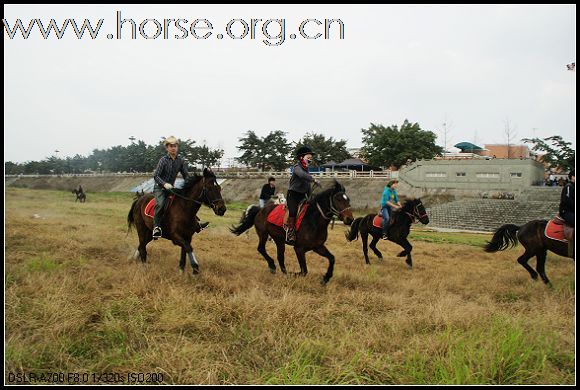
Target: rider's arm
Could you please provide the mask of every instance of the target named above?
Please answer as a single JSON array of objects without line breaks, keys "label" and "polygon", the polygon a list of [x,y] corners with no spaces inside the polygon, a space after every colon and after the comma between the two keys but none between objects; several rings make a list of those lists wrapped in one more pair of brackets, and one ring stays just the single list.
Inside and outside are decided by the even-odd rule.
[{"label": "rider's arm", "polygon": [[180,170],[182,176],[184,180],[188,180],[187,179],[189,176],[187,162],[186,160],[182,159],[182,164]]},{"label": "rider's arm", "polygon": [[314,181],[314,178],[306,171],[299,164],[295,166],[294,170],[294,174],[299,178],[307,180],[311,182]]},{"label": "rider's arm", "polygon": [[154,173],[154,180],[158,185],[162,187],[164,186],[166,182],[161,178],[161,175],[165,169],[165,167],[166,163],[164,158],[161,158],[158,164]]}]

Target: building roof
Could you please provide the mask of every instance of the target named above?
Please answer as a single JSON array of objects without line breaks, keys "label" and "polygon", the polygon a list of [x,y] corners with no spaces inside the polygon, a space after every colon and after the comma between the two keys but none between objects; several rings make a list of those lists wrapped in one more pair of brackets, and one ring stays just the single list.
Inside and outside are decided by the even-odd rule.
[{"label": "building roof", "polygon": [[472,143],[468,142],[461,142],[453,146],[462,150],[462,152],[463,152],[467,150],[471,151],[476,150],[485,150],[485,149]]}]

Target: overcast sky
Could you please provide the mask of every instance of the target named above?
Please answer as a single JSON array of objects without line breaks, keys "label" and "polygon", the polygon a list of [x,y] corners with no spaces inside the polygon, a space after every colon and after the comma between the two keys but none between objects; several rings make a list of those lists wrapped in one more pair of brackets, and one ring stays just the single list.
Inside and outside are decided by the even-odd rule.
[{"label": "overcast sky", "polygon": [[[18,18],[26,28],[37,17],[46,29],[52,17],[61,28],[66,18],[75,18],[79,28],[86,17],[94,28],[103,19],[98,37],[92,40],[87,32],[78,40],[70,23],[61,40],[53,32],[44,40],[36,23],[26,40],[19,31],[12,40],[4,29],[4,135],[5,161],[22,162],[47,158],[59,150],[58,157],[88,155],[94,150],[129,144],[131,135],[151,145],[169,134],[225,150],[224,160],[239,156],[237,139],[250,129],[262,137],[274,130],[284,130],[291,141],[297,141],[309,131],[347,140],[347,147],[362,147],[361,129],[373,124],[400,125],[405,118],[439,135],[438,143],[443,146],[442,123],[448,123],[447,146],[464,141],[479,143],[505,143],[506,120],[517,138],[561,135],[576,146],[576,74],[565,67],[576,60],[576,5],[388,5],[166,6],[107,5],[47,6],[4,5],[5,20],[12,30]],[[170,21],[167,40],[162,32],[157,39],[131,38],[131,23],[123,23],[121,39],[117,39],[117,10],[124,19],[132,19],[137,27],[147,19],[155,19],[163,27],[165,19],[187,19],[180,22],[188,37]],[[269,19],[285,19],[285,39],[268,39],[273,46],[265,45],[262,24]],[[339,39],[339,23],[330,24],[330,39],[324,39],[324,26],[311,21],[304,25],[304,33],[311,37],[323,33],[319,39],[304,39],[298,30],[301,23],[309,20],[340,19],[344,26],[344,39]],[[254,38],[231,39],[225,27],[232,21],[230,33],[241,38],[243,31],[242,19],[251,27],[251,19],[258,19]],[[208,19],[214,30],[198,29],[206,24],[199,21],[194,30],[199,37],[211,32],[207,39],[196,39],[188,28],[195,19]],[[154,20],[143,25],[145,35],[153,38],[158,30]],[[281,31],[279,22],[270,22],[267,32],[273,37]]]}]

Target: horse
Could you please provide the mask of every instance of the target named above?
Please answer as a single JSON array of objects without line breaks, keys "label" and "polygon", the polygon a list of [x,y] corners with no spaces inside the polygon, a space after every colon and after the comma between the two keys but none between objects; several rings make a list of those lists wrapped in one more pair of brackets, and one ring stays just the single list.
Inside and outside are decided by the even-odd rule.
[{"label": "horse", "polygon": [[[521,226],[510,224],[506,224],[500,227],[495,231],[491,241],[484,246],[484,252],[493,253],[515,247],[519,241],[526,250],[516,261],[529,272],[532,279],[536,282],[539,274],[543,282],[548,285],[552,285],[545,272],[545,263],[548,250],[558,255],[565,257],[574,258],[573,254],[568,254],[568,243],[547,237],[545,233],[548,220],[533,220]],[[536,255],[536,271],[527,262]]]},{"label": "horse", "polygon": [[86,195],[80,186],[79,185],[79,189],[74,189],[73,188],[72,193],[76,195],[75,204],[79,199],[81,203],[84,203],[86,200]]},{"label": "horse", "polygon": [[[162,223],[162,237],[171,241],[176,245],[181,247],[181,253],[179,265],[182,274],[185,269],[185,258],[187,253],[195,276],[199,272],[199,265],[193,253],[191,242],[194,231],[193,225],[199,208],[204,204],[212,209],[216,215],[223,216],[226,211],[226,206],[221,194],[221,188],[217,183],[216,177],[212,171],[205,168],[202,176],[196,175],[191,176],[186,180],[182,189],[175,189],[171,191],[175,196],[170,206],[165,211]],[[149,193],[134,199],[127,217],[129,233],[132,226],[136,226],[139,238],[138,252],[141,260],[145,264],[147,257],[146,245],[152,240],[153,218],[145,215],[145,208],[149,202],[153,198],[153,194]],[[167,206],[170,199],[166,199]]]},{"label": "horse", "polygon": [[143,189],[140,191],[136,191],[134,196],[133,199],[136,200],[145,194]]},{"label": "horse", "polygon": [[[429,224],[429,218],[421,199],[408,199],[403,205],[402,208],[393,212],[390,221],[390,225],[388,233],[388,240],[400,245],[404,250],[397,255],[399,257],[406,257],[405,261],[410,270],[413,266],[411,252],[413,247],[406,238],[410,232],[410,225],[419,221],[424,224]],[[383,235],[382,228],[378,228],[373,225],[373,220],[376,214],[367,214],[366,216],[357,218],[353,222],[349,231],[345,234],[348,241],[352,241],[358,239],[359,232],[362,239],[363,250],[366,264],[370,264],[367,245],[369,233],[372,237],[372,241],[369,246],[380,260],[383,260],[382,253],[377,249],[376,244]]]},{"label": "horse", "polygon": [[[306,201],[308,207],[298,230],[294,248],[300,267],[300,272],[295,275],[306,276],[308,271],[305,254],[311,250],[328,259],[329,265],[326,273],[320,280],[322,285],[327,284],[333,275],[335,256],[326,248],[325,243],[328,237],[328,226],[331,220],[336,216],[347,225],[351,224],[353,220],[349,198],[346,194],[344,186],[335,180],[331,187],[312,196]],[[268,202],[264,208],[253,206],[242,214],[239,225],[230,227],[230,232],[239,236],[254,225],[259,238],[258,251],[266,260],[271,274],[276,274],[276,266],[273,259],[268,254],[266,250],[266,243],[270,235],[277,246],[277,257],[281,272],[286,274],[285,259],[286,232],[282,227],[272,224],[267,220],[270,213],[277,207],[285,207],[276,205],[272,202]]]}]

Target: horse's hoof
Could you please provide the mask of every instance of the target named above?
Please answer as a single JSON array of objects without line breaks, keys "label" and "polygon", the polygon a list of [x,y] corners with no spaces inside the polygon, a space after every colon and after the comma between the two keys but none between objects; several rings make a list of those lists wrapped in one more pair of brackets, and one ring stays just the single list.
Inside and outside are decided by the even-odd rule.
[{"label": "horse's hoof", "polygon": [[200,274],[200,272],[198,268],[194,268],[192,272],[193,275],[195,276]]},{"label": "horse's hoof", "polygon": [[269,268],[270,273],[272,274],[276,274],[276,269],[274,268]]},{"label": "horse's hoof", "polygon": [[283,274],[287,274],[287,273],[286,269],[281,269],[281,271]]},{"label": "horse's hoof", "polygon": [[324,286],[328,283],[328,279],[327,281],[326,278],[323,276],[322,278],[321,276],[320,283],[323,287]]},{"label": "horse's hoof", "polygon": [[382,262],[383,260],[384,262],[384,258],[382,257],[378,257],[378,260]]},{"label": "horse's hoof", "polygon": [[185,271],[185,270],[180,268],[179,272],[181,272],[179,273],[183,275]]}]

